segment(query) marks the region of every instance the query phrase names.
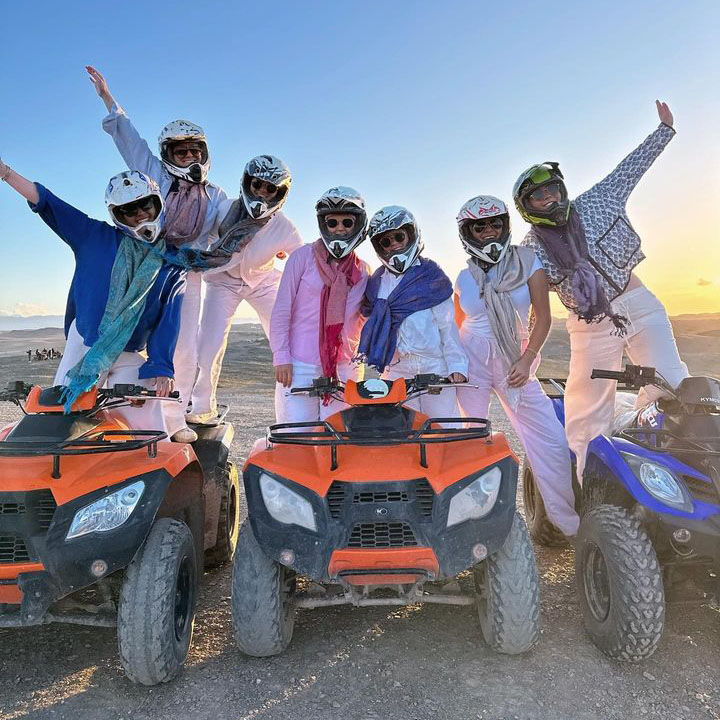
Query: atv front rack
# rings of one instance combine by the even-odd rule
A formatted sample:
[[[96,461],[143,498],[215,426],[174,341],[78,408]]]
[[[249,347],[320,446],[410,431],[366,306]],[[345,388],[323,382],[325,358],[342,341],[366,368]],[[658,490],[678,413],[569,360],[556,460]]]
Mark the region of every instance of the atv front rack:
[[[108,430],[90,434],[79,438],[57,442],[27,440],[5,441],[0,442],[0,457],[22,457],[53,456],[51,478],[57,479],[61,478],[60,465],[60,457],[66,455],[78,455],[133,451],[147,447],[148,457],[153,458],[157,456],[157,443],[167,437],[166,432],[147,430]],[[112,437],[132,439],[115,440],[107,439]]]
[[[313,446],[329,446],[331,450],[331,472],[338,469],[337,453],[338,446],[369,446],[382,447],[407,444],[419,445],[421,467],[428,468],[426,444],[449,443],[491,437],[491,424],[488,419],[467,417],[463,418],[452,418],[429,418],[417,430],[388,432],[381,437],[359,432],[337,430],[328,421],[280,423],[272,425],[268,428],[266,439],[267,444],[289,444]],[[450,428],[432,427],[441,423],[460,423],[476,425],[476,427]],[[321,430],[302,432],[301,428],[322,428]]]
[[[691,455],[720,456],[720,450],[715,450],[704,447],[700,442],[718,442],[716,437],[710,438],[696,437],[692,440],[681,437],[665,429],[639,428],[635,427],[622,430],[615,436],[633,443],[645,449],[660,453],[678,452]],[[671,447],[659,444],[662,439],[669,439],[677,443]],[[649,437],[655,438],[656,444],[649,442]]]

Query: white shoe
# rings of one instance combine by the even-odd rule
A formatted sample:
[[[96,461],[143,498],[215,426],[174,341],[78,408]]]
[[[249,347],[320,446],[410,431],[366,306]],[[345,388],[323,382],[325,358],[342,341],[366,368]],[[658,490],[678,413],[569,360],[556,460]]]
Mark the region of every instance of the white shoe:
[[[217,424],[218,415],[217,410],[215,412],[199,413],[187,413],[185,417],[188,423],[204,425],[208,425]]]
[[[174,434],[171,438],[172,442],[185,443],[190,443],[194,442],[198,440],[198,436],[196,432],[189,428],[185,427]]]

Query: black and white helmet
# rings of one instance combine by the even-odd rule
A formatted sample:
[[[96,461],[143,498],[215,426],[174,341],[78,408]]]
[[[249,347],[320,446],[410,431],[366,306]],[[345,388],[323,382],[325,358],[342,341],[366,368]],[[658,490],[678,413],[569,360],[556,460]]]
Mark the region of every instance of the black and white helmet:
[[[127,234],[143,242],[151,244],[156,241],[163,227],[164,215],[164,202],[158,185],[153,179],[138,171],[134,170],[121,172],[111,178],[105,192],[105,203],[111,217],[116,226]],[[144,221],[134,226],[127,225],[122,210],[123,206],[128,207],[147,206],[148,213],[153,205],[155,210],[153,219]]]
[[[331,256],[336,259],[344,258],[352,252],[366,237],[368,222],[364,199],[355,189],[345,186],[337,186],[330,189],[323,194],[315,206],[321,238]],[[354,223],[344,234],[332,233],[326,222],[326,216],[333,214],[349,214],[354,216]]]
[[[280,209],[286,200],[292,180],[289,168],[283,161],[273,155],[260,155],[251,159],[245,167],[242,180],[241,195],[246,208],[253,219],[269,217]],[[277,188],[277,192],[267,200],[256,194],[252,188],[253,180],[269,183]]]
[[[489,264],[497,264],[505,254],[510,244],[511,237],[509,213],[506,204],[501,200],[493,196],[477,196],[466,202],[462,207],[456,218],[458,225],[460,238],[466,252]],[[497,222],[503,225],[499,236],[485,241],[475,238],[470,230],[474,223],[492,219],[497,217]]]
[[[387,206],[382,208],[372,216],[369,224],[368,235],[381,262],[394,273],[403,274],[411,267],[423,249],[423,244],[419,227],[412,213],[404,207],[398,206]],[[379,241],[380,236],[388,232],[402,229],[408,233],[410,240],[406,247],[400,251],[394,252],[385,250]]]
[[[197,183],[202,183],[206,182],[210,166],[210,161],[206,137],[203,128],[187,120],[177,120],[170,123],[163,128],[158,139],[160,155],[162,162],[171,174],[182,179]],[[186,167],[181,167],[175,164],[171,149],[173,145],[180,142],[197,142],[202,153],[200,162],[194,162]]]

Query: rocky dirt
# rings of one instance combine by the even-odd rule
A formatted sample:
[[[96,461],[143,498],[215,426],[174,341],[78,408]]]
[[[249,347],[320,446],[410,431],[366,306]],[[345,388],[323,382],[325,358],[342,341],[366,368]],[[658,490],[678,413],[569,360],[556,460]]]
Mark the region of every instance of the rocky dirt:
[[[500,656],[485,647],[473,608],[417,605],[401,608],[342,608],[299,611],[292,645],[282,656],[259,660],[241,656],[232,639],[229,603],[230,568],[205,573],[190,658],[180,678],[167,685],[150,689],[132,685],[122,674],[113,630],[56,625],[24,630],[0,630],[0,720],[21,718],[87,720],[98,718],[150,720],[169,718],[236,720],[283,718],[337,719],[388,718],[399,720],[448,718],[582,720],[596,718],[720,719],[720,611],[710,604],[669,607],[665,635],[655,656],[642,665],[620,665],[607,660],[585,636],[575,594],[572,549],[536,550],[542,583],[542,636],[535,650],[521,657]],[[272,419],[272,391],[267,346],[254,328],[235,333],[226,365],[221,395],[233,405],[228,419],[236,426],[233,459],[241,465],[252,442]],[[0,357],[0,383],[17,378],[48,383],[54,363],[30,363],[19,355]],[[492,416],[497,428],[507,430],[502,413],[494,406]],[[0,422],[15,418],[18,411],[0,407]]]

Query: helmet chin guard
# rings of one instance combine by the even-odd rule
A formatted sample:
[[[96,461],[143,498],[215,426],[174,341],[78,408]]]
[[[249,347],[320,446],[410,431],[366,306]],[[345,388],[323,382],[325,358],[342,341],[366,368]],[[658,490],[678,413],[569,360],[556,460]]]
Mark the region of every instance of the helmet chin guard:
[[[465,203],[462,207],[456,218],[458,224],[460,240],[467,253],[489,264],[497,264],[504,256],[510,244],[511,238],[509,213],[506,204],[501,200],[493,196],[476,196]],[[474,237],[471,230],[472,223],[494,217],[500,218],[503,222],[503,227],[498,237],[481,240]]]
[[[161,160],[170,174],[194,183],[206,183],[210,165],[210,161],[206,137],[204,131],[200,126],[185,120],[177,120],[170,123],[163,128],[158,139],[160,155]],[[202,155],[200,163],[194,162],[185,167],[175,165],[171,147],[177,142],[197,142],[201,147]]]
[[[105,193],[105,202],[111,217],[115,225],[126,234],[144,243],[153,244],[158,238],[162,229],[164,220],[164,202],[157,183],[149,177],[138,171],[126,171],[111,177]],[[141,200],[148,197],[152,198],[156,209],[156,215],[154,219],[145,221],[135,226],[129,226],[122,221],[116,213],[118,207]]]
[[[315,206],[321,238],[331,257],[338,260],[347,256],[362,243],[366,236],[368,223],[364,199],[355,189],[345,186],[337,186],[330,189],[323,194]],[[352,229],[345,235],[338,235],[331,232],[326,223],[326,217],[333,214],[346,214],[354,216],[355,223]]]
[[[248,212],[253,219],[260,219],[269,217],[282,208],[286,200],[292,180],[289,168],[283,161],[273,155],[260,155],[251,159],[245,167],[241,185],[241,197]],[[270,199],[264,199],[252,192],[251,185],[253,177],[278,187],[277,193]]]
[[[422,251],[424,246],[419,228],[413,214],[403,206],[386,206],[374,214],[369,223],[368,237],[371,241],[380,261],[392,272],[396,274],[403,274],[412,266]],[[397,230],[401,228],[405,229],[411,238],[406,248],[389,255],[378,242],[379,236],[391,230]]]

